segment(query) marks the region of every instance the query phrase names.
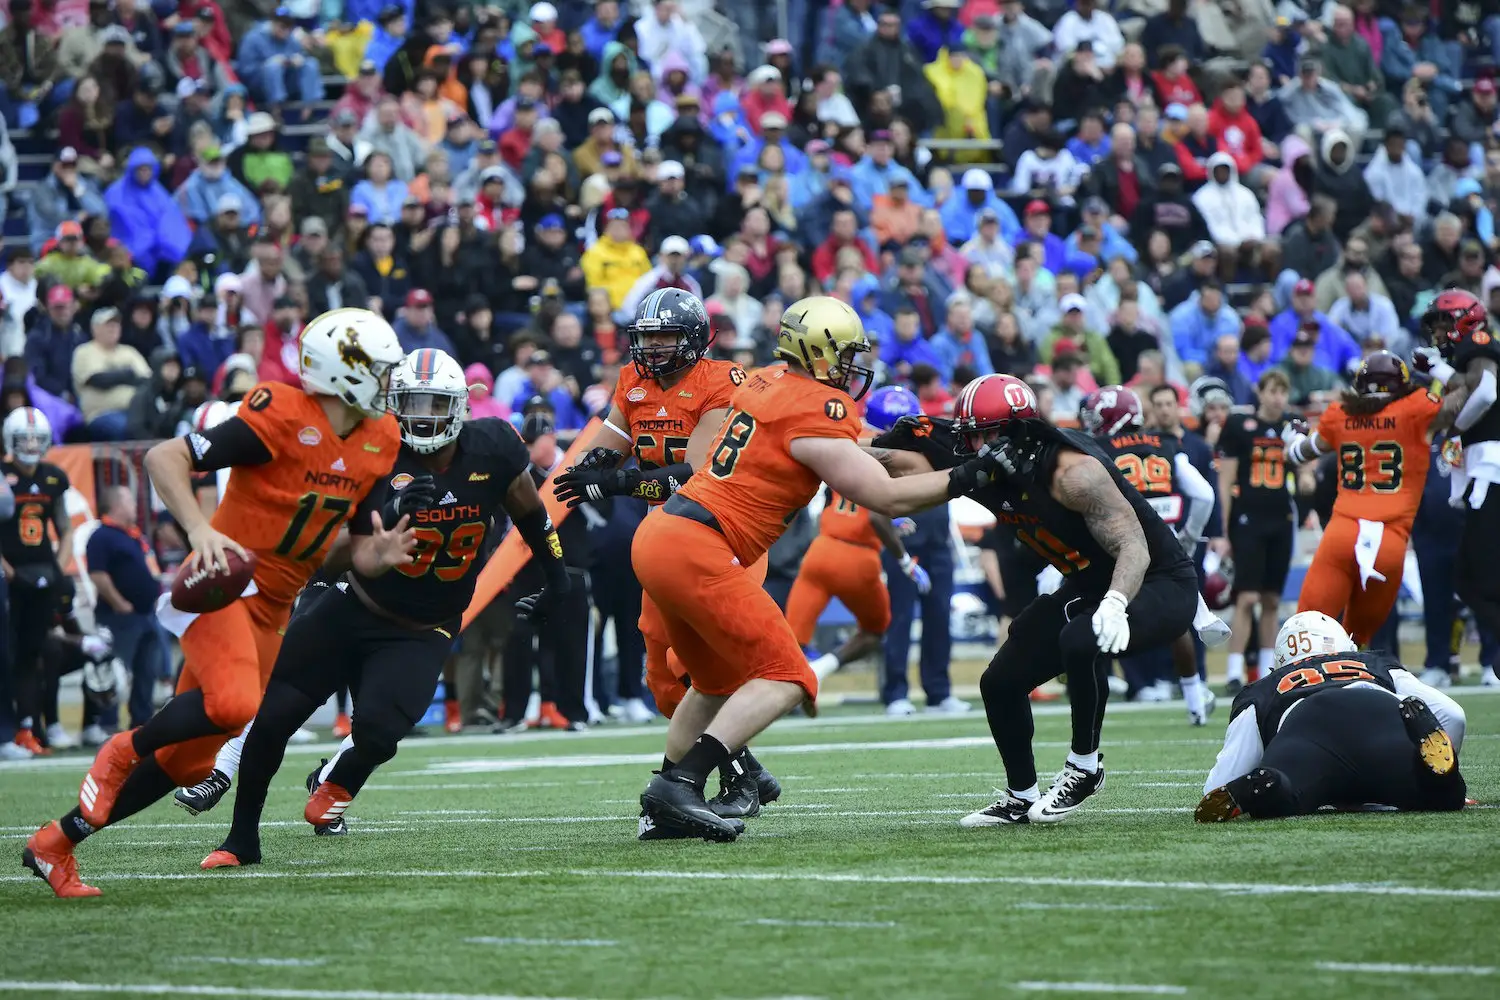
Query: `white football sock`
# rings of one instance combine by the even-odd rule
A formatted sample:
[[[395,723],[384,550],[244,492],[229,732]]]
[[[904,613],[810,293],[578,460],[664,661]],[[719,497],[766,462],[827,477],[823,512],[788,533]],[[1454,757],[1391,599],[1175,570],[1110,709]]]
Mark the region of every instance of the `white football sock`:
[[[1181,688],[1188,712],[1195,716],[1200,716],[1204,713],[1205,705],[1205,688],[1200,678],[1195,674],[1191,676],[1179,678]]]
[[[1035,783],[1023,790],[1008,789],[1011,795],[1023,800],[1034,803],[1039,800],[1040,794],[1038,785]]]
[[[1243,681],[1245,677],[1245,657],[1243,653],[1231,653],[1227,656],[1226,679]]]
[[[1099,754],[1097,750],[1087,754],[1080,754],[1070,751],[1067,757],[1067,761],[1092,774],[1099,770]]]
[[[337,761],[342,754],[353,747],[354,739],[352,734],[344,738],[337,750],[320,771],[318,779],[319,783],[327,781]]]
[[[1274,671],[1274,650],[1268,649],[1260,649],[1257,654],[1257,666],[1259,671],[1259,675],[1263,677]]]
[[[214,768],[229,778],[234,778],[237,773],[244,744],[254,720],[252,719],[244,728],[240,735],[236,736],[223,746],[216,757]]]
[[[828,676],[837,671],[841,665],[837,656],[829,652],[810,662],[810,668],[820,682]]]
[[[33,721],[32,717],[24,717],[19,720],[18,729],[25,730],[31,730],[33,725]]]

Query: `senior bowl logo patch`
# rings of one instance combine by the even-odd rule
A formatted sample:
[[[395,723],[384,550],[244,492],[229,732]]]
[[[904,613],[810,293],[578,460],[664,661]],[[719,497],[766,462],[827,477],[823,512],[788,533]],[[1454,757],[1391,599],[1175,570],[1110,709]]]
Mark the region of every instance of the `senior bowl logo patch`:
[[[306,426],[299,431],[298,435],[298,439],[303,445],[310,446],[316,446],[321,442],[322,438],[320,431],[316,428],[311,426]]]
[[[645,388],[641,386],[637,386],[627,392],[626,397],[630,402],[639,402],[645,399],[647,392]]]
[[[397,490],[403,489],[415,480],[413,475],[405,473],[401,473],[393,477],[390,483],[392,489]]]

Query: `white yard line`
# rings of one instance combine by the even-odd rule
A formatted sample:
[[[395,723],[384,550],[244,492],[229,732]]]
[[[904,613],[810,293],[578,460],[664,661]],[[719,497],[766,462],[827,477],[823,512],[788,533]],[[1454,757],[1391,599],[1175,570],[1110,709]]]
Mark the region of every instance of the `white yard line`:
[[[510,937],[473,937],[464,939],[467,944],[494,946],[551,947],[618,947],[618,941],[597,939],[558,939]]]
[[[1362,973],[1385,975],[1453,975],[1486,976],[1494,975],[1500,970],[1495,967],[1477,966],[1427,965],[1392,963],[1370,963],[1316,962],[1315,967],[1323,971]]]
[[[1122,984],[1095,982],[1055,982],[1021,981],[1014,984],[1017,989],[1034,992],[1110,994],[1183,995],[1188,992],[1186,987],[1174,985],[1158,984]]]
[[[226,869],[215,873],[132,873],[88,875],[91,882],[256,880],[309,879],[389,879],[414,880],[541,879],[572,877],[590,881],[606,879],[642,879],[720,882],[800,882],[822,884],[976,886],[1011,885],[1183,892],[1242,893],[1269,895],[1323,895],[1378,896],[1484,901],[1500,900],[1500,889],[1456,888],[1365,883],[1293,884],[1267,884],[1062,877],[1031,874],[1020,876],[987,876],[887,875],[856,873],[822,872],[673,871],[669,870],[626,871],[583,869],[497,871],[465,870],[354,870],[329,872],[264,870],[252,869]],[[0,882],[33,882],[31,875],[0,876]]]
[[[300,959],[254,958],[214,956],[194,956],[174,959],[173,964],[198,964],[202,963],[238,966],[271,967],[318,967],[326,964],[327,959]]]
[[[762,918],[741,922],[746,926],[819,928],[872,929],[885,929],[897,927],[897,923],[886,921],[848,921],[826,920],[800,920],[769,918]]]
[[[328,990],[261,987],[240,987],[192,984],[143,983],[139,984],[87,983],[68,981],[28,981],[0,980],[0,992],[28,994],[56,993],[109,994],[140,996],[176,996],[265,998],[269,1000],[570,1000],[561,997],[544,998],[526,997],[509,994],[473,994],[442,992],[398,992],[348,989],[344,988]]]
[[[1010,905],[1011,909],[1032,910],[1077,910],[1100,911],[1155,911],[1160,907],[1149,905],[1082,903],[1062,903],[1020,902]]]

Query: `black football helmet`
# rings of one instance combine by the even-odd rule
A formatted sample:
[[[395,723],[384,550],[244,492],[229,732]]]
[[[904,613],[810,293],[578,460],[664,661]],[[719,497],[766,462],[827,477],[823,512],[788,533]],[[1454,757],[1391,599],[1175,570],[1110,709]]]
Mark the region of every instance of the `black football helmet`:
[[[664,378],[693,367],[705,354],[712,340],[711,327],[704,305],[694,294],[678,288],[663,288],[650,293],[641,303],[635,319],[628,329],[631,358],[642,377]],[[675,344],[648,344],[645,337],[656,334],[676,334]]]

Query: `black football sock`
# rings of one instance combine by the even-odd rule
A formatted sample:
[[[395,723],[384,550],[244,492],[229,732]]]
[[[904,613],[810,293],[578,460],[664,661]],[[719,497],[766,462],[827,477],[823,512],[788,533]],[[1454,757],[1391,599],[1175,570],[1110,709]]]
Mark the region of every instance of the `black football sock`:
[[[298,689],[273,679],[269,684],[256,719],[242,748],[231,829],[222,846],[245,864],[260,861],[259,826],[270,782],[282,764],[287,743],[291,736],[317,707],[314,701]]]
[[[94,833],[96,829],[83,819],[80,808],[76,807],[59,820],[60,828],[69,841],[76,845]]]
[[[735,759],[741,766],[746,773],[751,773],[764,770],[763,766],[746,746],[736,755]]]
[[[134,734],[133,746],[138,756],[143,759],[160,749],[193,739],[224,733],[224,729],[210,719],[207,714],[202,689],[195,689],[176,696]]]
[[[730,751],[717,739],[705,733],[697,740],[674,770],[675,775],[686,777],[701,791],[705,785],[709,774],[729,762],[731,755]]]
[[[674,769],[677,765],[670,757],[664,754],[662,762],[661,772],[665,773]]]
[[[177,787],[177,783],[163,771],[155,756],[143,758],[123,784],[110,814],[108,825],[115,825],[154,804],[169,794]]]

